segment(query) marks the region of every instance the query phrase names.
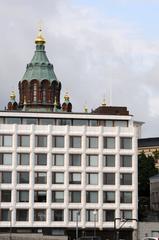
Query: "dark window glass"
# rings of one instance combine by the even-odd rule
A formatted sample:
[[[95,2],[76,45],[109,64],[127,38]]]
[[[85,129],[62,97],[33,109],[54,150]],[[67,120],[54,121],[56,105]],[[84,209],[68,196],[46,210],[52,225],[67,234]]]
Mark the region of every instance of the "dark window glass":
[[[70,125],[68,126],[72,125],[72,123],[71,119],[61,119],[61,123],[59,120],[60,123],[57,125]]]
[[[52,213],[51,211],[52,214],[51,219],[52,217],[52,221],[64,221],[64,210],[62,209],[52,209]]]
[[[1,202],[11,202],[11,190],[2,190],[1,193]]]
[[[132,192],[128,191],[123,191],[121,192],[120,193],[120,202],[123,203],[132,203]]]
[[[38,119],[34,118],[22,118],[23,125],[24,124],[33,124],[37,125],[38,123]]]
[[[113,191],[104,191],[103,194],[103,203],[115,203],[115,192]]]
[[[12,154],[10,153],[0,153],[0,165],[12,165]]]
[[[12,147],[12,135],[0,135],[0,146],[5,147]]]
[[[28,218],[29,212],[29,210],[27,209],[17,209],[16,212],[16,221],[28,221],[29,217]]]
[[[18,163],[16,164],[21,165],[29,165],[30,155],[27,153],[18,153]]]
[[[80,222],[81,221],[81,217],[80,210],[78,209],[69,209],[69,221],[74,222],[78,222],[76,221]]]
[[[103,221],[106,222],[113,222],[115,217],[115,210],[104,210],[103,215],[103,219],[104,217]]]
[[[46,191],[39,190],[35,190],[37,191],[34,191],[34,202],[46,202]]]
[[[114,122],[114,126],[124,127],[128,127],[128,121],[124,120],[117,120],[115,121]]]
[[[52,165],[55,166],[64,166],[64,154],[52,154]]]
[[[123,149],[132,149],[132,138],[130,137],[121,137],[120,140],[120,148]]]
[[[46,221],[46,210],[44,209],[34,209],[34,221]]]
[[[108,185],[115,185],[115,173],[103,173],[103,184]]]
[[[3,171],[5,172],[0,172],[0,175],[1,183],[11,183],[12,181],[12,173],[8,171]]]
[[[121,219],[129,219],[131,222],[132,216],[132,210],[122,210],[121,209],[120,214]]]
[[[0,209],[0,221],[10,221],[10,213],[9,209]]]
[[[57,148],[64,148],[64,136],[53,136],[52,139],[52,147]]]
[[[52,191],[52,202],[56,202],[60,203],[64,202],[64,191]]]
[[[72,166],[81,166],[81,155],[79,154],[70,154],[69,157],[69,165]]]
[[[18,118],[14,117],[16,118],[12,117],[6,117],[5,119],[5,123],[8,124],[21,124],[21,118]]]
[[[18,190],[17,193],[17,202],[29,202],[29,191],[27,190]]]
[[[70,136],[70,148],[81,148],[81,136]]]
[[[96,120],[90,120],[90,126],[98,126],[98,121]]]
[[[17,142],[18,147],[30,147],[30,136],[28,135],[18,135],[18,144]]]
[[[86,194],[86,202],[89,203],[98,203],[98,192],[96,191],[87,191]]]
[[[73,126],[88,126],[88,120],[80,119],[73,119]]]
[[[88,173],[86,174],[87,180],[87,184],[93,185],[97,185],[98,183],[98,173]]]
[[[91,209],[87,209],[86,212],[86,221],[89,222],[94,222],[94,223],[98,221],[98,211],[96,210]]]
[[[130,155],[121,155],[120,158],[120,167],[132,167],[132,156]]]
[[[115,147],[115,137],[104,137],[103,140],[103,147],[107,149],[114,149]]]
[[[87,148],[98,148],[98,137],[88,137],[86,138],[87,142]]]
[[[47,182],[47,173],[45,172],[35,172],[34,174],[35,180],[35,184],[46,184]]]
[[[88,155],[86,156],[87,162],[87,166],[97,167],[98,165],[98,155]]]
[[[42,125],[55,125],[55,119],[44,118],[40,118],[42,119],[39,119],[39,124]]]
[[[64,184],[64,173],[62,172],[52,172],[52,183],[55,184]]]
[[[47,136],[41,135],[39,135],[35,137],[35,147],[47,147]]]
[[[35,165],[47,165],[47,154],[42,153],[40,154],[41,153],[35,155]]]
[[[123,185],[132,185],[132,174],[130,173],[121,173],[120,176],[120,184]]]
[[[19,184],[23,184],[21,183],[25,184],[29,184],[29,172],[17,172],[17,183]]]
[[[72,184],[81,184],[81,173],[74,172],[70,172],[72,173],[69,173],[69,183]]]
[[[103,165],[107,167],[115,167],[115,155],[104,155],[103,158]]]
[[[81,203],[81,191],[69,191],[69,202],[72,203]]]

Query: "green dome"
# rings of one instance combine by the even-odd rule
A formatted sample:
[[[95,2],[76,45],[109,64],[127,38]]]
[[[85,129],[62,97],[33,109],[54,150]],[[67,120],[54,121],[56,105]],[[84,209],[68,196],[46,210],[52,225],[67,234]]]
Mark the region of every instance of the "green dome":
[[[37,42],[36,45],[36,50],[32,59],[30,63],[28,65],[27,63],[26,71],[21,81],[25,80],[30,81],[34,79],[41,81],[45,79],[50,81],[51,82],[58,79],[57,78],[56,75],[55,75],[53,66],[49,61],[46,54],[45,49],[44,43],[40,42]]]

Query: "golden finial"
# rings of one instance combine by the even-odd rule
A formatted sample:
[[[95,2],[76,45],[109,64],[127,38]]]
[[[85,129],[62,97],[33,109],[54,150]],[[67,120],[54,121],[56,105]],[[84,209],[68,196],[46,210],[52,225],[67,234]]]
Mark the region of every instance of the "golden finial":
[[[15,101],[16,95],[14,91],[12,91],[10,95],[10,99],[13,103]]]
[[[84,108],[84,112],[87,113],[88,113],[88,108],[85,104]]]
[[[102,106],[106,106],[106,103],[105,96],[101,105]]]
[[[41,24],[39,24],[38,35],[35,40],[35,43],[38,44],[45,44],[46,41],[45,40],[43,36],[42,35],[42,29]]]
[[[64,100],[67,101],[69,101],[69,95],[67,91],[64,96]]]

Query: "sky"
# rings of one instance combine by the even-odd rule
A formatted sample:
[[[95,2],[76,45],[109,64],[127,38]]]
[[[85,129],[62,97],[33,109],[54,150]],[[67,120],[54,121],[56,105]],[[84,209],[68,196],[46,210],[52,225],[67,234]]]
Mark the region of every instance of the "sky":
[[[85,105],[87,105],[89,111],[98,107],[105,97],[107,105],[120,106],[126,106],[131,114],[134,115],[134,120],[145,122],[142,131],[142,137],[159,137],[159,73],[159,0],[49,0],[0,0],[0,91],[0,106],[2,110],[7,104],[11,91],[15,91],[18,99],[18,83],[22,78],[25,72],[27,63],[31,62],[35,49],[35,39],[37,35],[39,23],[42,23],[43,35],[46,40],[46,49],[47,55],[51,63],[53,63],[55,72],[58,79],[62,84],[61,101],[62,103],[65,92],[69,92],[70,100],[73,105],[73,111],[83,111]]]

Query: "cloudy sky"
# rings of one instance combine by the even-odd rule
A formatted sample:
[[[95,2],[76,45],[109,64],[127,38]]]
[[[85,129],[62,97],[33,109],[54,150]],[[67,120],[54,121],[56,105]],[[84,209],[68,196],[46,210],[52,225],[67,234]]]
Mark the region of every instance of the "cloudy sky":
[[[1,84],[0,93],[0,106],[2,110],[7,103],[11,91],[15,90],[18,98],[18,83],[22,78],[26,68],[26,64],[30,62],[35,49],[34,41],[36,36],[39,22],[42,22],[43,28],[43,34],[46,40],[46,47],[47,55],[50,61],[54,66],[55,72],[58,78],[62,83],[62,97],[67,90],[69,92],[74,111],[83,111],[83,107],[86,103],[90,111],[100,105],[105,96],[108,105],[127,106],[130,112],[136,120],[145,122],[143,129],[143,137],[148,137],[159,136],[159,30],[159,0],[44,0],[0,0],[0,80]]]

